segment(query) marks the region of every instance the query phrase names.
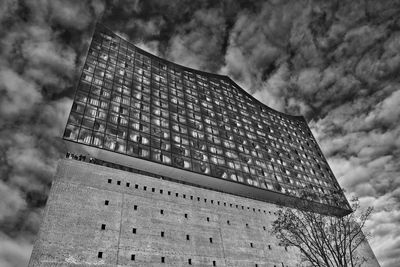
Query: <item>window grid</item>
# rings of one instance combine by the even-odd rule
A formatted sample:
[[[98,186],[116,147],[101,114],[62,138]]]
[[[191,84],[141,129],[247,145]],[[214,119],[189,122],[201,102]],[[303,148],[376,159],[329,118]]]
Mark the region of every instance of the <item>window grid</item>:
[[[224,179],[228,179],[253,186],[298,196],[301,189],[314,193],[314,200],[327,204],[329,199],[322,197],[337,191],[339,187],[306,123],[300,119],[283,115],[255,102],[233,83],[222,77],[203,75],[157,58],[135,47],[106,29],[98,26],[95,33],[85,64],[64,135],[66,139],[192,171]]]

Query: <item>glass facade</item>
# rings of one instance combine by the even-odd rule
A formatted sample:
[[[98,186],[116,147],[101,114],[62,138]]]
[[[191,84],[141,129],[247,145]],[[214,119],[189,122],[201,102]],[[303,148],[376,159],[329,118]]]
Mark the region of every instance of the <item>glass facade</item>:
[[[218,178],[233,181],[251,186],[294,196],[300,196],[305,192],[313,201],[334,206],[346,205],[347,203],[336,180],[303,117],[290,116],[276,111],[260,103],[233,82],[229,77],[202,72],[178,65],[150,54],[136,47],[101,25],[97,25],[77,89],[72,108],[64,134],[64,139],[75,142]],[[332,195],[341,195],[342,201],[332,200]]]

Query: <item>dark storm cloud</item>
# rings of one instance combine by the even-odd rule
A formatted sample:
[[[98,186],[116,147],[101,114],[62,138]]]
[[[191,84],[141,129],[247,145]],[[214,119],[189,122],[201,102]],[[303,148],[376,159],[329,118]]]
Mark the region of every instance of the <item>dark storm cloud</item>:
[[[150,52],[187,66],[228,75],[245,89],[266,104],[281,111],[306,117],[340,183],[346,190],[348,195],[359,195],[363,206],[373,205],[376,209],[368,223],[368,230],[372,232],[371,244],[382,266],[394,266],[400,259],[400,204],[400,125],[400,75],[400,9],[398,1],[296,1],[284,0],[262,1],[154,1],[136,1],[116,0],[106,1],[16,1],[0,1],[0,194],[2,198],[0,205],[0,266],[23,266],[29,258],[32,241],[38,230],[42,209],[46,200],[57,160],[63,151],[55,138],[60,136],[69,110],[76,79],[96,20],[102,16],[101,21],[124,37]]]
[[[52,1],[1,1],[0,6],[0,148],[0,223],[0,265],[7,267],[26,266],[30,256],[33,241],[40,225],[42,209],[46,201],[55,167],[62,150],[56,138],[60,136],[71,104],[71,99],[65,96],[71,95],[82,59],[82,55],[89,40],[90,27],[94,25],[94,19],[102,12],[104,4],[100,1]]]

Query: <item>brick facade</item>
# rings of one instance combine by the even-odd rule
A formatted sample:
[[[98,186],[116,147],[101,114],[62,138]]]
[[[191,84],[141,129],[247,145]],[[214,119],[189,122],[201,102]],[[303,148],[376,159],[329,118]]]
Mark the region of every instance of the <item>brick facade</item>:
[[[269,233],[274,217],[274,213],[278,207],[272,204],[172,182],[73,160],[61,160],[58,167],[45,211],[43,224],[33,251],[29,266],[216,266],[270,267],[299,266],[299,256],[294,248],[286,249],[277,245],[277,240]],[[379,266],[374,258],[365,266]],[[373,255],[368,245],[366,253]],[[98,252],[102,252],[101,259]]]

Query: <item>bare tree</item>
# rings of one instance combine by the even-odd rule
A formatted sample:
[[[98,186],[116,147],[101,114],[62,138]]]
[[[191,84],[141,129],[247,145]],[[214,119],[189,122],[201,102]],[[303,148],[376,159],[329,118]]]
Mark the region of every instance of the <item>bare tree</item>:
[[[367,241],[367,236],[363,232],[364,226],[372,211],[371,206],[363,211],[359,211],[360,205],[357,198],[351,199],[351,205],[353,212],[343,217],[338,217],[323,215],[302,209],[295,209],[283,207],[279,210],[277,219],[273,222],[272,231],[279,241],[279,245],[287,247],[291,246],[298,248],[301,254],[302,261],[308,265],[322,267],[345,267],[349,266],[353,267],[360,266],[368,260],[357,252],[357,248],[362,244]]]

